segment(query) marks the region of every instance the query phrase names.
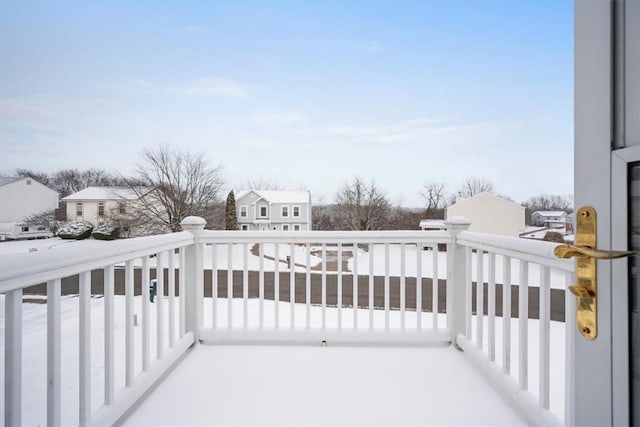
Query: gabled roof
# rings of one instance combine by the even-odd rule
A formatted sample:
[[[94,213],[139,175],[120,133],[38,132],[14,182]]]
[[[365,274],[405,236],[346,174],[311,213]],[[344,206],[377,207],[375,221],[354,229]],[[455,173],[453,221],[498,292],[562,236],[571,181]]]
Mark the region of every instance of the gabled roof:
[[[134,191],[127,187],[88,187],[80,191],[72,194],[63,198],[62,201],[69,201],[112,200],[118,200],[123,199],[134,200],[139,198]]]
[[[8,177],[0,176],[0,187],[17,182],[31,180],[25,184],[29,185],[34,184],[45,188],[51,192],[56,194],[60,194],[57,191],[41,183],[35,179],[28,177]]]
[[[252,192],[256,194],[261,198],[271,203],[309,203],[310,195],[308,191],[286,190],[243,190],[238,193],[236,200],[240,200],[247,195]]]
[[[22,177],[8,177],[0,176],[0,186],[6,185],[11,183],[23,179]]]
[[[462,198],[458,198],[455,203],[450,206],[450,207],[467,203],[470,200],[478,198],[490,198],[519,207],[523,209],[525,208],[517,203],[503,198],[494,194],[486,192],[481,192],[470,197]]]
[[[565,216],[567,215],[565,211],[536,211],[532,214],[538,214],[541,216],[549,216],[553,217],[558,216]]]

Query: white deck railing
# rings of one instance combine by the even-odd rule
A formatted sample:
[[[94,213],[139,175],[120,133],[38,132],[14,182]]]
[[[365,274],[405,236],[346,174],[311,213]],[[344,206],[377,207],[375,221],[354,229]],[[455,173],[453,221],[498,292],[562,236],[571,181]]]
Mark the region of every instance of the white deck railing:
[[[183,222],[184,232],[112,242],[86,242],[84,253],[77,253],[73,245],[44,253],[4,257],[0,269],[0,293],[5,295],[5,425],[20,425],[22,413],[22,289],[41,283],[47,283],[47,424],[61,425],[60,298],[62,279],[79,274],[79,424],[113,425],[169,370],[192,344],[202,341],[212,343],[300,343],[304,342],[402,344],[446,343],[453,341],[481,366],[499,386],[512,394],[514,401],[534,423],[559,422],[549,411],[550,298],[549,279],[552,268],[570,276],[573,266],[552,256],[553,245],[513,238],[504,238],[468,232],[468,220],[451,218],[446,232],[233,232],[205,231],[203,219],[190,217]],[[91,409],[90,310],[92,271],[100,268],[104,274],[104,405],[93,413]],[[530,393],[528,385],[528,286],[532,263],[540,266],[540,377],[538,393]],[[501,338],[496,333],[496,261],[502,259],[503,290],[513,283],[511,268],[513,261],[519,266],[519,310],[518,383],[511,376],[511,292],[503,292]],[[125,300],[125,387],[116,391],[114,340],[114,270],[124,268]],[[141,284],[141,343],[134,343],[134,284]],[[151,319],[148,284],[154,270],[159,285],[155,319]],[[484,292],[476,292],[476,315],[472,311],[474,257],[477,283],[487,282],[487,310],[485,314]],[[438,277],[446,277],[446,300],[440,293]],[[242,269],[234,268],[233,256],[242,256]],[[496,343],[502,343],[502,358],[496,357]],[[205,291],[212,296],[205,309]],[[139,279],[135,279],[135,268],[141,269]],[[447,244],[446,253],[438,248]]]
[[[78,421],[80,425],[110,425],[115,423],[162,375],[194,341],[193,333],[186,331],[184,317],[184,279],[180,277],[180,297],[175,297],[175,269],[185,264],[185,250],[194,244],[194,234],[186,232],[109,242],[85,242],[80,253],[74,245],[63,245],[55,250],[3,255],[0,273],[0,293],[5,295],[4,425],[9,426],[22,426],[22,336],[23,320],[22,309],[23,289],[46,282],[47,302],[47,363],[46,392],[47,396],[46,425],[61,425],[62,390],[61,337],[61,288],[63,279],[78,277],[79,308],[78,312],[79,330],[79,384]],[[96,338],[91,336],[91,286],[98,284],[91,277],[94,270],[103,270],[104,318],[104,369],[101,380],[104,385],[104,406],[96,412],[91,411],[92,368],[90,361],[92,342]],[[125,318],[119,320],[125,323],[125,388],[116,394],[115,350],[114,281],[116,268],[124,270],[125,296]],[[156,309],[157,319],[149,319],[150,256],[155,256],[157,282],[164,283],[164,270],[168,267],[168,330],[168,343],[164,339],[165,333],[163,329],[165,310],[159,297]],[[141,270],[142,312],[141,320],[142,338],[140,355],[134,353],[134,316],[133,309],[134,287],[134,263],[139,263]],[[135,356],[142,359],[142,370],[134,375]],[[155,358],[151,359],[150,341],[156,341]],[[153,323],[157,336],[151,337],[150,330]],[[176,302],[178,306],[180,321],[176,323]],[[158,294],[162,295],[163,286],[158,286]],[[180,268],[180,276],[186,271]]]
[[[455,286],[465,290],[464,328],[459,331],[455,339],[458,346],[470,356],[510,398],[524,410],[530,421],[538,425],[563,425],[562,419],[550,411],[550,356],[560,354],[564,349],[552,348],[551,331],[551,280],[553,271],[556,287],[566,288],[573,278],[574,261],[557,259],[552,252],[556,244],[463,231],[456,236],[456,248],[458,256],[454,268],[464,275],[464,280],[458,280]],[[535,349],[529,349],[531,323],[538,333],[538,351],[537,366],[530,367],[530,356]],[[517,289],[517,331],[512,331],[512,286]],[[502,298],[501,332],[496,334],[496,297]],[[512,336],[517,334],[517,373],[512,373]],[[529,313],[530,295],[538,296],[539,313]],[[538,389],[533,391],[529,384],[530,369],[538,373]],[[501,294],[496,291],[496,275],[501,275]],[[573,325],[570,311],[565,309],[566,324]],[[561,372],[565,372],[565,358],[561,358]],[[496,353],[497,343],[502,350],[500,357]],[[475,304],[471,300],[475,293]],[[537,323],[530,320],[537,317]],[[475,313],[471,308],[475,305]]]
[[[200,339],[209,342],[273,342],[412,343],[449,342],[451,338],[445,319],[439,321],[438,267],[440,255],[438,246],[450,243],[450,234],[445,232],[378,231],[374,232],[239,232],[202,231],[199,240],[201,244],[211,245],[212,284],[211,327],[200,331]],[[258,300],[255,308],[250,303],[249,270],[256,270],[258,287],[252,294]],[[233,278],[233,254],[243,256],[241,277]],[[219,290],[225,291],[226,316],[221,316]],[[247,257],[251,250],[257,255],[257,265],[250,268]],[[257,308],[256,322],[250,324],[250,311]],[[328,253],[332,253],[334,268],[328,269]],[[269,310],[265,308],[266,291],[271,295]],[[432,274],[423,273],[423,265],[428,263]],[[226,257],[226,266],[219,267],[221,255]],[[423,307],[423,297],[430,302],[431,307]],[[271,286],[265,286],[266,276],[272,282]],[[423,279],[431,279],[431,286],[427,286]],[[234,310],[239,310],[242,314],[236,319]],[[328,305],[335,309],[328,313]],[[271,266],[265,269],[266,260]],[[413,303],[407,307],[407,299]],[[428,288],[431,295],[425,295]],[[391,256],[392,249],[396,257]]]

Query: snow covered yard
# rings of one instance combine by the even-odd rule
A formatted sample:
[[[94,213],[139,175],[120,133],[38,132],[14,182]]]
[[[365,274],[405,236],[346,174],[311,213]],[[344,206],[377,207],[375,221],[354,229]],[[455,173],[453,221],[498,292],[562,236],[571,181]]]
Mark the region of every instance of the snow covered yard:
[[[211,269],[215,258],[217,269],[226,270],[230,265],[233,270],[243,270],[245,251],[247,256],[247,267],[249,271],[259,271],[260,261],[252,244],[245,245],[237,244],[231,245],[231,252],[227,244],[218,244],[214,257],[212,245],[205,245],[204,256],[204,269]],[[63,245],[76,245],[85,250],[98,250],[101,245],[108,245],[113,242],[92,240],[78,241],[51,238],[51,239],[8,242],[0,243],[0,256],[12,253],[28,253],[32,251],[55,250]],[[373,274],[382,277],[385,273],[385,244],[369,245],[373,253]],[[389,276],[399,277],[401,273],[401,246],[397,244],[389,244]],[[416,245],[405,245],[405,277],[415,277],[417,262]],[[423,277],[433,277],[434,269],[433,252],[429,250],[421,250],[420,258]],[[263,244],[264,258],[263,262],[264,271],[275,271],[276,248],[274,244]],[[370,255],[368,251],[359,246],[356,251],[358,271],[362,276],[368,274],[370,266]],[[306,246],[294,245],[295,272],[305,272],[307,252]],[[277,257],[280,271],[288,271],[287,257],[292,255],[290,244],[279,244]],[[321,268],[322,259],[319,255],[321,250],[321,246],[314,245],[310,246],[309,267],[316,271]],[[551,287],[555,289],[566,289],[566,273],[551,269]],[[437,255],[438,279],[446,279],[447,271],[447,253],[441,250]],[[540,286],[540,265],[529,263],[529,286]],[[353,247],[344,245],[344,259],[349,267],[344,273],[351,273],[354,268]],[[520,280],[520,262],[512,258],[511,265],[511,283],[516,286]],[[495,278],[497,283],[504,283],[503,270],[503,256],[496,256]],[[485,282],[488,276],[489,264],[488,259],[489,255],[485,253],[483,257],[483,275]],[[477,252],[472,254],[472,281],[476,280]],[[157,261],[154,256],[150,261],[150,266],[155,267]],[[336,252],[336,246],[327,246],[327,251]],[[327,274],[336,274],[335,269],[328,269]],[[136,259],[135,266],[141,266],[141,259]],[[176,253],[175,260],[177,266],[179,258]],[[335,253],[330,257],[335,259]]]
[[[330,345],[326,347],[261,346],[197,346],[140,406],[126,425],[226,425],[285,424],[308,425],[331,424],[391,425],[395,424],[486,425],[518,425],[524,422],[461,353],[452,347],[337,347]],[[46,417],[46,304],[24,304],[23,357],[24,425],[44,425]],[[78,424],[78,297],[67,296],[62,299],[62,327],[63,425]],[[104,357],[103,298],[95,297],[91,300],[91,337],[92,407],[94,411],[100,407],[104,394]],[[563,413],[564,323],[552,322],[551,410],[559,416]],[[116,392],[124,387],[124,297],[115,296]],[[537,320],[529,320],[529,381],[534,394],[537,387]],[[512,373],[517,372],[517,319],[512,319]],[[135,327],[135,372],[141,371],[141,327]],[[151,358],[155,358],[155,304],[150,304]],[[236,298],[233,302],[234,324],[241,325],[243,301]],[[327,328],[335,328],[337,324],[336,308],[327,310]],[[219,299],[217,307],[219,319],[227,318],[227,300]],[[250,324],[256,324],[257,300],[249,300]],[[280,303],[280,314],[283,325],[288,323],[289,307],[287,303]],[[205,327],[211,324],[211,299],[205,299]],[[265,301],[265,318],[273,319],[274,307],[273,301]],[[321,307],[311,307],[312,322],[317,325],[321,316]],[[384,312],[376,310],[375,327],[384,328]],[[399,312],[390,312],[391,328],[399,328]],[[357,310],[362,325],[367,323],[368,310]],[[134,311],[140,317],[141,297],[134,297]],[[497,343],[501,342],[501,318],[496,318]],[[296,304],[296,318],[303,318],[305,306]],[[4,301],[0,301],[0,325],[4,326]],[[0,359],[4,358],[4,330],[2,336]],[[423,313],[423,323],[428,324],[432,314]],[[447,317],[441,314],[438,321],[444,326]],[[165,343],[167,334],[168,320],[165,315]],[[497,354],[502,354],[498,343]]]

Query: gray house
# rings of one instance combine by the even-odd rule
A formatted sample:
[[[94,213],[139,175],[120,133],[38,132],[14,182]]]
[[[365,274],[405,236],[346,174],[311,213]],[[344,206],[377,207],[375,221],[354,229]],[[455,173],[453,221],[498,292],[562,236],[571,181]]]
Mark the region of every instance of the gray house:
[[[311,196],[309,191],[271,191],[249,190],[238,193],[236,203],[238,226],[240,230],[251,231],[264,231],[268,230],[279,231],[311,231]]]
[[[552,228],[564,228],[567,220],[567,213],[564,211],[537,211],[532,213],[531,218],[532,225],[538,226],[542,226]]]

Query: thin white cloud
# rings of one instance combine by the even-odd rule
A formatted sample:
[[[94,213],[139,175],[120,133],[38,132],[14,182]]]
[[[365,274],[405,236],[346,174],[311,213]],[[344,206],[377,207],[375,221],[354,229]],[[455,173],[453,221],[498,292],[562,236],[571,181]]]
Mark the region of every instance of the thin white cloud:
[[[246,140],[245,141],[245,145],[251,147],[265,149],[277,148],[277,144],[273,141],[269,139],[261,138],[251,138]]]
[[[19,122],[30,122],[46,120],[50,119],[55,116],[56,110],[50,102],[46,102],[42,100],[36,99],[5,98],[0,100],[0,122],[4,123]]]
[[[300,111],[292,110],[257,110],[250,116],[255,123],[262,125],[274,125],[278,126],[285,125],[290,125],[302,122],[303,120],[303,115]]]
[[[324,139],[346,143],[373,144],[385,145],[392,144],[437,143],[462,143],[482,140],[495,129],[493,125],[480,123],[462,124],[456,124],[428,118],[418,118],[388,125],[378,126],[361,126],[345,125],[321,127],[316,128],[311,131]]]

